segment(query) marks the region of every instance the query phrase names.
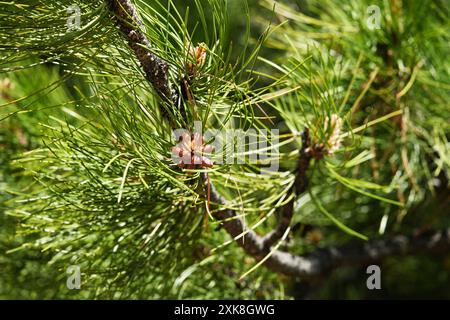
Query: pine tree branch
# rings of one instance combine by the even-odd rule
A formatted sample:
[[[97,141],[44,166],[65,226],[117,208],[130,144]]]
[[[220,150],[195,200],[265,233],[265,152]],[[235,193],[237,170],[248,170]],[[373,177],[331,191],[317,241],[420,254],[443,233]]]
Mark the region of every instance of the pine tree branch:
[[[377,262],[389,257],[398,256],[404,256],[422,254],[445,254],[450,253],[450,228],[442,230],[435,230],[417,235],[397,235],[387,239],[379,239],[366,242],[361,242],[354,244],[349,244],[338,247],[333,247],[318,249],[309,255],[309,258],[321,261],[321,266],[320,270],[322,274],[328,271],[341,266],[362,265]]]
[[[295,176],[294,184],[290,192],[294,192],[295,196],[282,208],[279,224],[275,230],[265,236],[263,240],[266,247],[269,248],[279,240],[280,240],[290,225],[293,215],[295,202],[297,197],[306,191],[308,184],[307,171],[312,157],[309,151],[311,143],[308,129],[306,128],[302,134],[302,146],[299,152],[299,156]]]
[[[442,231],[435,231],[415,236],[398,235],[386,240],[381,239],[365,242],[360,241],[342,246],[334,246],[326,248],[320,248],[305,256],[299,256],[279,250],[271,252],[265,243],[265,239],[249,228],[243,220],[239,218],[233,210],[227,209],[219,211],[214,211],[213,216],[221,222],[224,228],[244,250],[248,254],[260,261],[270,254],[269,258],[263,262],[265,266],[276,272],[291,276],[298,277],[304,280],[312,280],[322,277],[338,267],[356,265],[362,265],[380,261],[388,257],[413,255],[421,253],[432,254],[441,254],[450,253],[450,228]],[[211,202],[222,205],[227,205],[227,201],[211,185]]]
[[[137,13],[136,9],[130,0],[106,0],[109,8],[116,16],[115,21],[126,38],[127,38],[129,47],[133,50],[145,73],[147,80],[151,83],[158,94],[163,100],[172,104],[176,105],[178,101],[178,95],[175,90],[172,90],[169,80],[169,67],[168,63],[153,53],[149,52],[150,43],[143,30],[143,24]]]

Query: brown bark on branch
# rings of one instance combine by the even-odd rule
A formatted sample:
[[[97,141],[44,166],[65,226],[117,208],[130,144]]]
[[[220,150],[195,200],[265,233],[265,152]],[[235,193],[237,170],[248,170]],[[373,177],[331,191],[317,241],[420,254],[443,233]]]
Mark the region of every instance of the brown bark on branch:
[[[168,63],[149,51],[150,43],[145,34],[142,22],[138,16],[135,8],[130,0],[106,0],[110,10],[116,15],[116,23],[128,41],[128,45],[134,52],[136,57],[140,63],[148,81],[152,84],[155,90],[164,101],[169,102],[174,105],[177,105],[178,97],[176,91],[171,88],[169,81],[169,67]]]
[[[312,157],[309,151],[311,145],[311,141],[307,127],[302,134],[302,145],[299,152],[299,156],[295,173],[295,180],[292,188],[289,192],[294,192],[295,195],[281,210],[280,220],[276,229],[264,237],[264,245],[269,248],[282,238],[282,237],[290,225],[293,215],[296,198],[307,190],[308,182],[307,172]]]

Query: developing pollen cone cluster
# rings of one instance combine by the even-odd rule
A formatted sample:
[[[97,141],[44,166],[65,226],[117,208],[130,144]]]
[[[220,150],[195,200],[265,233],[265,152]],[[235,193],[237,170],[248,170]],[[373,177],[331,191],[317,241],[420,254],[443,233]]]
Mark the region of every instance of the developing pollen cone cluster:
[[[172,158],[179,167],[187,169],[193,169],[197,167],[208,168],[213,166],[213,161],[206,156],[209,155],[214,151],[214,146],[206,144],[203,137],[198,133],[191,134],[189,133],[185,133],[180,136],[180,141],[176,146],[172,148]]]

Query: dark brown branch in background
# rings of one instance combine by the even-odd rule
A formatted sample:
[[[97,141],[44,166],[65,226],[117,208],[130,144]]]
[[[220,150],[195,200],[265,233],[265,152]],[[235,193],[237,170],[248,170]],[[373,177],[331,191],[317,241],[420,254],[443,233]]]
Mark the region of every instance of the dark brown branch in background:
[[[298,256],[279,250],[270,251],[270,247],[281,238],[289,226],[294,210],[295,198],[282,208],[280,223],[276,229],[264,238],[250,229],[234,210],[217,207],[213,214],[230,236],[236,239],[236,243],[243,248],[246,253],[258,260],[266,258],[264,265],[276,272],[291,276],[299,277],[305,280],[319,278],[335,268],[346,265],[358,265],[372,263],[391,256],[401,256],[422,253],[433,253],[440,254],[450,252],[450,229],[422,234],[418,236],[405,236],[399,235],[387,240],[376,240],[368,242],[361,241],[343,246],[318,249],[305,256]],[[148,50],[150,43],[142,31],[142,24],[131,1],[127,0],[105,0],[116,17],[116,23],[128,40],[128,44],[141,64],[147,79],[153,86],[160,97],[175,106],[178,102],[177,90],[172,90],[169,81],[169,64]],[[303,135],[303,141],[299,156],[293,190],[296,196],[306,191],[308,182],[306,173],[311,159],[309,134],[306,129]],[[228,206],[228,201],[220,195],[212,183],[210,189],[210,198],[213,205]],[[202,180],[206,186],[208,180],[206,174],[201,174]]]

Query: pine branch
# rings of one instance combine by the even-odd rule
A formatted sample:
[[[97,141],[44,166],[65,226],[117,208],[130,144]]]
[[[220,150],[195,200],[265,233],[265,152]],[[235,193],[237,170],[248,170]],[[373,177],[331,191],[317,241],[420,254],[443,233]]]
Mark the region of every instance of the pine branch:
[[[307,169],[308,171],[310,161],[312,157],[309,151],[310,149],[311,143],[308,129],[306,128],[302,134],[302,146],[299,152],[299,156],[296,171],[296,176],[294,184],[290,192],[294,192],[295,196],[283,207],[279,223],[276,229],[264,237],[264,244],[268,249],[279,240],[284,234],[289,226],[293,216],[295,201],[297,197],[306,191],[308,183],[307,174]]]
[[[265,242],[266,240],[248,227],[243,220],[239,218],[233,210],[227,209],[213,212],[215,218],[221,221],[224,228],[233,238],[240,238],[236,242],[250,255],[260,261],[270,252],[270,257],[264,262],[265,266],[276,272],[291,276],[299,277],[304,280],[310,280],[320,278],[338,267],[354,265],[362,265],[382,260],[388,257],[413,255],[421,253],[432,254],[444,254],[450,252],[450,228],[445,230],[432,232],[416,236],[399,235],[387,240],[375,240],[368,242],[359,242],[337,247],[320,248],[305,256],[299,256],[279,250],[271,252]],[[211,185],[211,201],[226,206],[227,201]]]
[[[143,30],[143,24],[137,13],[136,9],[130,0],[106,0],[110,10],[116,15],[116,23],[128,41],[129,47],[133,50],[145,73],[147,79],[153,86],[160,97],[165,101],[176,105],[178,101],[178,95],[175,90],[172,90],[169,80],[169,67],[168,63],[153,53],[149,52],[150,43]]]
[[[450,228],[440,230],[435,230],[417,235],[397,235],[387,239],[379,239],[367,242],[353,244],[349,244],[338,247],[331,247],[322,249],[318,249],[309,255],[308,259],[319,261],[319,273],[323,274],[330,270],[343,266],[362,265],[377,262],[389,257],[414,255],[421,254],[446,254],[450,252]]]

